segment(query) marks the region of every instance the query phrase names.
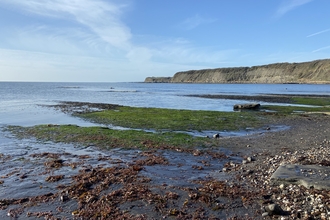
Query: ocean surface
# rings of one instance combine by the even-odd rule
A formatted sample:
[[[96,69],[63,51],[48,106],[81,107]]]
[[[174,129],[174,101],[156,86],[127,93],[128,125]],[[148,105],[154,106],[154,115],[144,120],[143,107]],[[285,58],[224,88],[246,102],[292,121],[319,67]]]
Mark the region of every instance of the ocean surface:
[[[72,101],[116,104],[128,106],[144,107],[201,110],[232,111],[234,104],[248,102],[240,100],[210,99],[194,97],[188,97],[184,95],[203,94],[232,94],[237,95],[276,94],[307,94],[330,95],[330,85],[296,84],[165,84],[133,83],[86,83],[30,82],[0,82],[0,127],[4,125],[31,125],[49,123],[65,124],[70,123],[75,123],[83,126],[88,123],[42,106],[45,105],[55,104],[61,101]]]

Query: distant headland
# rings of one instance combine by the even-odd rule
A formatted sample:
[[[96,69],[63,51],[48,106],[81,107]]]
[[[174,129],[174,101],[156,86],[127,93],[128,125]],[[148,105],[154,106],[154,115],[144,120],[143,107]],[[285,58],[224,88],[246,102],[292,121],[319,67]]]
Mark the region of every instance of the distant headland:
[[[248,67],[235,67],[211,69],[193,70],[178,72],[172,77],[147,77],[144,82],[149,83],[271,83],[293,83],[291,84],[297,83],[326,84],[330,84],[330,59],[325,59],[321,60],[317,60],[308,62],[294,63],[276,63],[272,64]]]

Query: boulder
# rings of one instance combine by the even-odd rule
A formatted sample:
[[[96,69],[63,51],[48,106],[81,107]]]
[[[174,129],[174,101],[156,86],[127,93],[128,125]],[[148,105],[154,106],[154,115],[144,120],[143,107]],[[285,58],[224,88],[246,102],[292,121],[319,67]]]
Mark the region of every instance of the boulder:
[[[266,206],[265,209],[265,210],[268,214],[268,215],[272,216],[270,215],[282,215],[284,213],[282,208],[277,204],[270,204]]]
[[[270,179],[271,185],[282,185],[280,184],[288,185],[292,184],[301,185],[307,188],[314,188],[320,190],[330,190],[330,179],[329,175],[330,171],[330,167],[327,166],[311,165],[287,164],[278,166],[278,168],[273,174]]]
[[[256,110],[260,108],[260,104],[258,103],[248,103],[246,104],[237,104],[233,106],[234,110],[241,110],[245,109],[250,110]]]

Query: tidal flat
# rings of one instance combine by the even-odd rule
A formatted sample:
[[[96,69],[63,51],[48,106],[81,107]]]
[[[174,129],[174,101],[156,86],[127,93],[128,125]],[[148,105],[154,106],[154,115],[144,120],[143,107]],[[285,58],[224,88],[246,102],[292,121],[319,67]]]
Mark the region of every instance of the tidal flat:
[[[319,190],[290,184],[274,187],[269,178],[280,164],[292,163],[297,164],[329,164],[330,149],[329,138],[330,131],[329,104],[327,97],[316,102],[308,97],[296,100],[295,104],[301,104],[306,106],[275,105],[263,106],[257,111],[230,112],[173,110],[172,109],[138,108],[97,103],[63,102],[58,105],[48,106],[98,124],[101,126],[82,127],[71,125],[46,124],[28,127],[10,126],[6,128],[8,133],[22,142],[26,141],[29,145],[22,147],[22,154],[18,155],[3,152],[0,157],[2,165],[9,168],[1,170],[0,184],[6,198],[0,198],[0,216],[30,219],[42,217],[46,219],[155,219],[271,219],[281,217],[285,219],[302,218],[327,219],[330,215],[330,191],[326,189]],[[30,191],[12,196],[10,192],[15,192],[15,185],[25,185]],[[224,135],[234,131],[241,132],[247,130],[256,132],[234,136]],[[215,138],[211,135],[202,136],[193,134],[207,130],[209,134],[224,134]],[[269,211],[272,204],[280,209]],[[46,144],[51,147],[42,149],[41,145]],[[276,131],[275,126],[286,126]]]

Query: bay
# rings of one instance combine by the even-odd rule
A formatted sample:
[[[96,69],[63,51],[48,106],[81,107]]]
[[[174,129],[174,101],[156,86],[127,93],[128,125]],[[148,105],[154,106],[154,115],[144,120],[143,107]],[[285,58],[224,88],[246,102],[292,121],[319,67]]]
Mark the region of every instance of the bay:
[[[249,95],[272,94],[299,94],[330,95],[330,85],[300,84],[178,84],[158,83],[154,84],[146,83],[88,83],[42,82],[0,82],[0,126],[9,124],[22,125],[31,125],[49,123],[76,123],[80,125],[88,125],[88,123],[51,110],[39,105],[44,105],[55,104],[61,101],[71,101],[101,103],[106,103],[137,107],[149,107],[179,109],[201,110],[232,111],[235,104],[248,102],[242,100],[210,99],[195,97],[189,97],[185,95],[196,95],[208,94],[215,95],[219,94],[230,95]],[[271,103],[260,103],[263,104],[273,104]]]

